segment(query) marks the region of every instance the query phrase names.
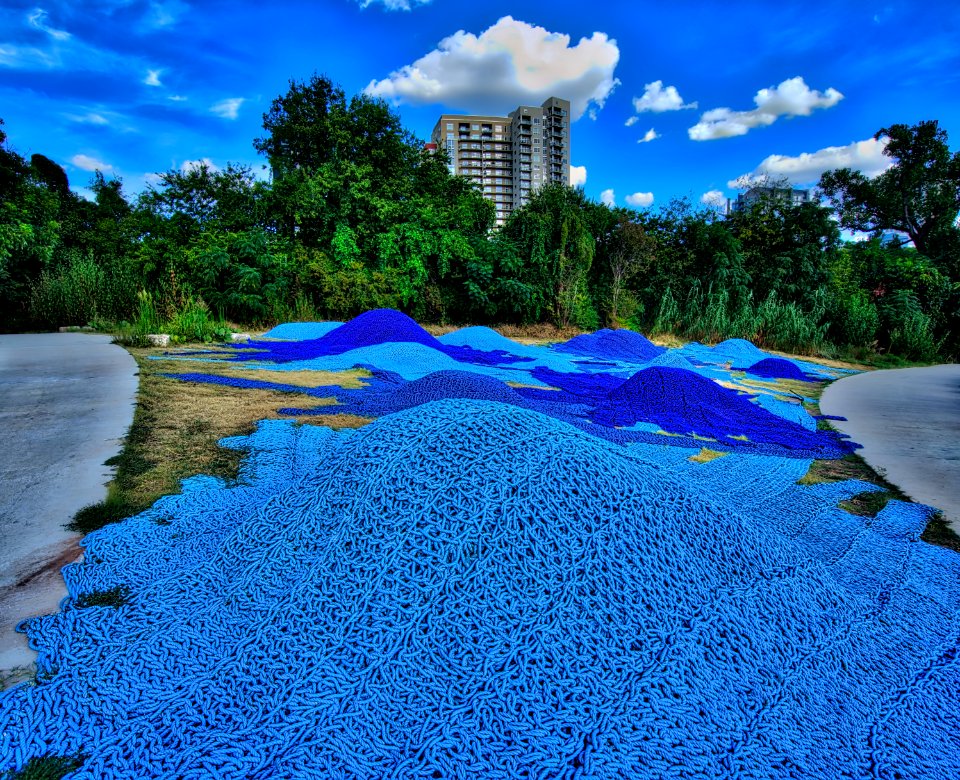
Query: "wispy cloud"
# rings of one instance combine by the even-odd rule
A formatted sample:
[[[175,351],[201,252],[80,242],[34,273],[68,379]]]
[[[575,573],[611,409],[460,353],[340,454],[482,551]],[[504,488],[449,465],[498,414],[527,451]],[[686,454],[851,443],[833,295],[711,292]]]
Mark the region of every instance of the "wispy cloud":
[[[141,25],[149,29],[163,29],[172,27],[189,8],[187,4],[178,0],[150,0]]]
[[[110,124],[109,120],[100,114],[95,112],[90,112],[81,115],[71,114],[67,114],[66,118],[73,122],[81,124],[88,124],[102,126]]]
[[[571,36],[505,16],[478,35],[461,30],[440,41],[436,48],[381,80],[372,80],[364,90],[370,95],[417,105],[441,103],[452,106],[468,106],[473,111],[508,111],[519,105],[540,103],[553,94],[569,99],[574,121],[585,114],[595,115],[620,81],[613,77],[620,53],[616,41],[600,31],[571,45]]]
[[[247,98],[238,97],[233,98],[227,98],[220,101],[211,106],[209,110],[216,115],[225,119],[234,120],[238,118],[239,110]]]
[[[154,86],[158,87],[163,85],[160,80],[160,76],[163,72],[163,69],[148,69],[147,74],[143,80],[143,84],[150,86]]]
[[[392,11],[410,11],[416,6],[428,4],[431,0],[356,0],[362,8],[366,8],[372,5],[381,4],[385,10]]]
[[[642,138],[638,139],[638,143],[645,143],[650,142],[657,139],[661,137],[660,135],[656,133],[655,129],[652,128],[647,131]]]
[[[47,34],[56,41],[64,41],[68,40],[72,37],[70,33],[63,30],[56,29],[49,26],[47,22],[48,14],[46,10],[40,8],[36,8],[27,15],[27,21],[30,26]]]
[[[98,159],[84,154],[77,154],[70,158],[70,162],[75,166],[83,170],[92,172],[97,170],[104,171],[108,171],[113,170],[113,166]]]
[[[771,125],[780,117],[808,116],[816,109],[830,108],[838,103],[844,97],[837,89],[829,88],[823,93],[809,88],[800,76],[781,82],[778,86],[759,90],[754,97],[755,109],[743,111],[736,111],[726,107],[709,110],[701,116],[700,122],[687,130],[691,140],[703,141],[744,135],[753,128]]]

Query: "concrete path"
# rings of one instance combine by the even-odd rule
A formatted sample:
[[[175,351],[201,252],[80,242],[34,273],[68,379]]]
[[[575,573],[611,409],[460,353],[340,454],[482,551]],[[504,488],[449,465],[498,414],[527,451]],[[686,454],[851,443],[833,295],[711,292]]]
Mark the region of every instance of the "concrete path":
[[[960,364],[929,367],[878,371],[849,376],[828,386],[819,401],[822,413],[847,417],[847,422],[832,423],[864,447],[858,453],[878,472],[912,499],[941,509],[953,529],[960,534]]]
[[[25,617],[53,612],[66,594],[59,568],[79,557],[78,537],[63,527],[81,507],[104,500],[112,470],[102,464],[119,452],[132,420],[137,386],[137,366],[131,355],[104,335],[72,333],[0,335],[0,683],[33,666],[36,654],[27,647],[25,637],[14,632],[15,625]]]

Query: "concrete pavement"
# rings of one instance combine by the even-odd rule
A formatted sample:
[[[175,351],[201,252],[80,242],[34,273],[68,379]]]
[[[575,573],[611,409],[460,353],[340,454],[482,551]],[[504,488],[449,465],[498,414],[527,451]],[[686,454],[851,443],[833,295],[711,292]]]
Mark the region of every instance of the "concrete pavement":
[[[16,624],[25,617],[53,612],[66,593],[59,569],[79,556],[78,537],[63,528],[79,508],[103,500],[112,471],[103,462],[118,453],[132,420],[138,383],[136,363],[130,354],[103,335],[74,333],[0,335],[0,681],[10,675],[10,669],[32,666],[36,657],[23,636],[13,632]]]
[[[828,386],[820,399],[820,409],[824,414],[844,416],[848,421],[832,423],[841,431],[863,446],[859,453],[871,467],[915,501],[940,508],[953,529],[960,534],[960,364],[929,367],[876,371],[843,378]]]

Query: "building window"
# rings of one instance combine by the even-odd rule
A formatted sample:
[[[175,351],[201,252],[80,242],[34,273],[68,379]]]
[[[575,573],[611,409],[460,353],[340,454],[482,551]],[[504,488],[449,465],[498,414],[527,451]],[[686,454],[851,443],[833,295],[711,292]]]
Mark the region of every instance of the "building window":
[[[453,123],[446,123],[446,129],[449,130],[453,130]]]

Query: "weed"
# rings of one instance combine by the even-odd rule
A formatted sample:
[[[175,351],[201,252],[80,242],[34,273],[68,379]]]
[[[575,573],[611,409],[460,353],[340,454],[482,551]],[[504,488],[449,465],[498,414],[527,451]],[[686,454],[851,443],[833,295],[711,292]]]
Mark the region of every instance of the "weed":
[[[101,591],[95,591],[79,596],[73,603],[78,608],[83,608],[97,606],[118,608],[126,604],[130,594],[129,588],[122,586],[117,586],[113,588]]]
[[[84,756],[59,756],[47,755],[47,756],[31,758],[20,770],[6,772],[0,776],[0,780],[59,780],[68,774],[79,769],[84,764]]]

